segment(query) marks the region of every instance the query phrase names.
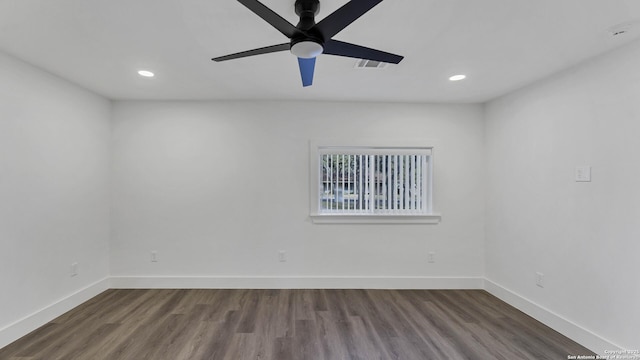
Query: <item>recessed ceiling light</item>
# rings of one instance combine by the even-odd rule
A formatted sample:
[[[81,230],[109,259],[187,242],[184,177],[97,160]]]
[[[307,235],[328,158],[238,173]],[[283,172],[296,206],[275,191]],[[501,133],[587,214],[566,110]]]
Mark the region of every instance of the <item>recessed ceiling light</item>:
[[[462,80],[466,78],[466,75],[460,74],[458,75],[454,75],[450,77],[449,78],[450,81],[458,81]]]
[[[137,72],[140,76],[147,77],[154,77],[154,73],[150,71],[145,70],[141,70]]]

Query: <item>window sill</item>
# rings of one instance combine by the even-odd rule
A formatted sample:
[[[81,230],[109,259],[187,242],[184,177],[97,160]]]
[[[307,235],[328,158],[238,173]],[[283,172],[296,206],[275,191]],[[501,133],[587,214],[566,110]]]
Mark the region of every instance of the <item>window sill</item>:
[[[314,224],[438,224],[441,220],[441,214],[410,215],[400,215],[378,214],[325,214],[313,213],[309,215]]]

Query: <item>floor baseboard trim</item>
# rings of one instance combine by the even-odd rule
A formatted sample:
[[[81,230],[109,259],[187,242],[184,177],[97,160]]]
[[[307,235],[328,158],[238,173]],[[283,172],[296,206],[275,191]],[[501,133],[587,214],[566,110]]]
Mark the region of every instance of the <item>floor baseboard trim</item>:
[[[79,290],[72,294],[64,298],[57,301],[52,304],[6,326],[0,329],[0,349],[42,326],[59,316],[85,302],[110,288],[110,283],[109,278],[104,278]]]
[[[334,277],[330,276],[228,276],[202,277],[120,277],[116,276],[111,278],[111,288],[216,288],[287,289],[483,289],[484,279],[480,277],[384,277],[352,276],[346,277],[338,276]]]
[[[622,350],[621,347],[609,341],[552,311],[488,279],[485,279],[485,290],[514,307],[555,330],[600,355],[605,354],[605,350]],[[582,355],[580,354],[571,354],[574,355]]]

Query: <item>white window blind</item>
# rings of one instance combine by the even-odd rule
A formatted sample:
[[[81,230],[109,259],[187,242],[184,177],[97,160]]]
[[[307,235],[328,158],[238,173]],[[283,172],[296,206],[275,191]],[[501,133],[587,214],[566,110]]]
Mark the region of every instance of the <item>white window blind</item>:
[[[386,215],[406,215],[429,214],[431,204],[431,150],[427,148],[320,147],[318,151],[318,177],[318,213],[329,215],[367,214]]]

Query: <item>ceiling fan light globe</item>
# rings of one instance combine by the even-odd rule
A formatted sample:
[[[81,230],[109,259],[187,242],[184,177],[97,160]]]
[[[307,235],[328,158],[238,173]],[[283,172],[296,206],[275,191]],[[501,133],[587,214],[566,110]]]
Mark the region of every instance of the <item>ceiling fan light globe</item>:
[[[311,41],[302,41],[292,45],[290,50],[292,54],[293,54],[299,58],[307,59],[314,58],[323,53],[323,46],[317,42]]]

